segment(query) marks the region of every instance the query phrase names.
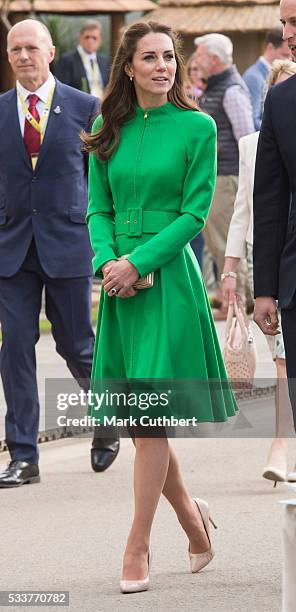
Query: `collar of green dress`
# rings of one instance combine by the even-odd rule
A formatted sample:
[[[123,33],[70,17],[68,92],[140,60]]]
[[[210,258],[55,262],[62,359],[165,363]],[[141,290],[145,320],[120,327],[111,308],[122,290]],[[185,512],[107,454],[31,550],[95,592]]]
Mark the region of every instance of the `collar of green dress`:
[[[136,106],[136,112],[137,116],[144,117],[145,117],[145,115],[157,117],[164,113],[168,110],[168,108],[172,106],[171,102],[166,102],[166,103],[158,107],[151,108],[149,109],[145,109],[141,108],[137,103]]]

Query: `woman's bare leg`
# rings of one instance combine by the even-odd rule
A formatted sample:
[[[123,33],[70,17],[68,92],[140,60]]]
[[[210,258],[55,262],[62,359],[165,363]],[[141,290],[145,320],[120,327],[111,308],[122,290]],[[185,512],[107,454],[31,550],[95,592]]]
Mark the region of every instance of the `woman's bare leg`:
[[[177,517],[189,540],[191,553],[202,553],[209,549],[209,544],[207,536],[205,532],[202,520],[195,503],[190,496],[187,490],[182,476],[178,459],[173,448],[169,445],[169,465],[166,478],[162,492],[172,506],[176,513]]]
[[[147,576],[148,568],[147,564],[151,527],[158,502],[163,489],[167,474],[169,463],[169,453],[168,442],[166,438],[144,438],[136,437],[134,440],[136,451],[134,467],[134,491],[135,499],[134,516],[131,529],[128,538],[123,563],[122,580],[142,580]]]
[[[135,512],[131,530],[129,535],[123,562],[123,580],[140,580],[145,578],[147,574],[147,552],[149,548],[150,533],[153,519],[161,492],[165,495],[177,514],[178,519],[188,537],[191,553],[198,553],[205,552],[209,547],[208,539],[204,529],[203,523],[196,505],[190,497],[186,489],[181,473],[178,460],[174,451],[165,438],[132,438],[136,449],[134,480],[135,504]]]

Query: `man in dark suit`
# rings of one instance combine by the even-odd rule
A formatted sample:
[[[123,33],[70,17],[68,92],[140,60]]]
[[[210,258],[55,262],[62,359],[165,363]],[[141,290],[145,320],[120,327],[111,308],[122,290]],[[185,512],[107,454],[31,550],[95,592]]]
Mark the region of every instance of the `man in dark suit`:
[[[73,51],[63,54],[55,66],[54,73],[60,81],[78,89],[92,94],[101,98],[104,89],[108,82],[111,68],[110,60],[104,55],[98,52],[102,42],[101,24],[97,21],[89,20],[83,26],[80,31],[79,44],[77,48]]]
[[[255,320],[265,334],[276,335],[278,327],[277,300],[281,310],[289,388],[294,417],[294,424],[296,425],[296,254],[296,115],[296,77],[294,76],[271,89],[267,95],[258,147],[256,166],[254,194],[254,279],[256,303],[255,308]],[[296,60],[296,0],[281,0],[280,11],[283,28],[283,39],[287,41],[295,62]]]
[[[49,31],[35,20],[25,20],[15,25],[8,34],[8,58],[17,80],[16,88],[0,96],[0,318],[2,330],[1,373],[7,407],[6,422],[6,440],[11,457],[9,467],[0,474],[0,489],[39,481],[37,440],[39,416],[35,347],[39,337],[39,319],[42,291],[45,287],[46,313],[51,323],[57,351],[65,360],[74,377],[83,380],[86,389],[90,378],[94,337],[91,324],[91,290],[92,284],[91,251],[85,219],[87,200],[87,184],[86,159],[81,150],[80,133],[82,129],[88,130],[98,110],[98,100],[90,95],[79,92],[55,80],[49,70],[49,65],[55,55]],[[98,472],[108,467],[118,452],[118,441],[102,439],[94,444],[100,448],[95,450]]]

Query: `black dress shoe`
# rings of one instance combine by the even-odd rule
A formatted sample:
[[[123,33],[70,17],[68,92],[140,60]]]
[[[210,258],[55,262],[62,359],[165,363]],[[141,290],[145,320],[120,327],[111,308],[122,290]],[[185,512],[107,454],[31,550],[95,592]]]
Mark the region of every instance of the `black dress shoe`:
[[[91,463],[92,469],[96,472],[101,472],[106,470],[113,462],[117,456],[119,451],[120,445],[119,440],[114,440],[110,439],[109,441],[105,440],[104,442],[104,446],[100,448],[91,448]],[[94,443],[98,444],[100,439],[95,439]],[[102,443],[102,439],[100,442]]]
[[[38,465],[29,463],[25,461],[12,460],[4,471],[0,472],[0,488],[9,488],[21,486],[20,485],[40,482],[40,478]]]

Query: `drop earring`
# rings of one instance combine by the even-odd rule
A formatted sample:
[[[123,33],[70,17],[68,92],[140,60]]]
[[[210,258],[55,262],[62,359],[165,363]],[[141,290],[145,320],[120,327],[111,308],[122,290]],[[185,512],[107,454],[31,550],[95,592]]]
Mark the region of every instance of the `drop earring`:
[[[130,77],[129,76],[131,83],[133,81],[133,77],[131,74]]]

